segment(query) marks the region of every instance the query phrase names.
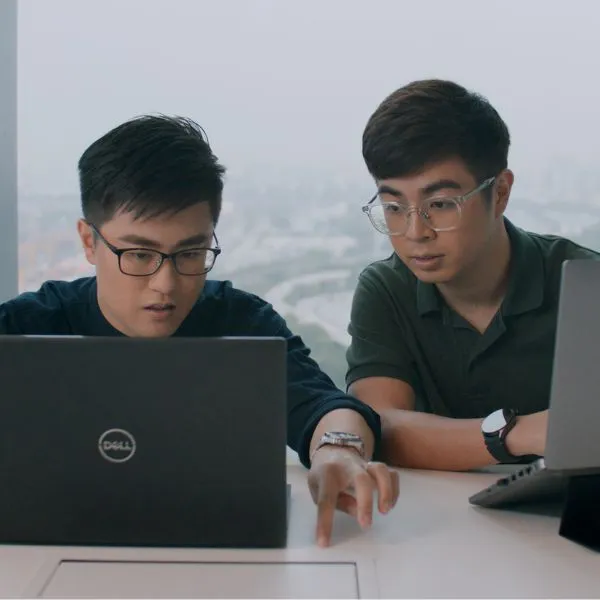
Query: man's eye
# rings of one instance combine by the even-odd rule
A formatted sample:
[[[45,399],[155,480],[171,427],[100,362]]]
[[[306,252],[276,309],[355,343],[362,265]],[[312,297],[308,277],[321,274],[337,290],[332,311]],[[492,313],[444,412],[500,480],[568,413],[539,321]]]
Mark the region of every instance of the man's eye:
[[[426,205],[426,209],[429,210],[439,211],[456,209],[457,205],[456,202],[452,199],[439,198],[430,200]]]
[[[386,203],[382,204],[383,209],[386,213],[397,214],[403,213],[407,211],[406,210],[405,208],[397,204],[393,203]]]
[[[205,252],[206,251],[198,250],[194,250],[190,251],[187,251],[180,254],[181,257],[186,260],[193,260],[201,258]]]
[[[157,258],[152,253],[144,252],[128,252],[126,256],[130,259],[140,262],[148,262]]]

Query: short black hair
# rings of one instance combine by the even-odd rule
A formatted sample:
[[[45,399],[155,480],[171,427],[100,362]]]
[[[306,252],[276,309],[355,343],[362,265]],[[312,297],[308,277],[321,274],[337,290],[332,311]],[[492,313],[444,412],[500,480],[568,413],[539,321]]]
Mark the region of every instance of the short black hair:
[[[382,102],[369,119],[363,134],[362,145],[363,156],[369,172],[377,180],[408,176],[419,173],[431,165],[455,157],[462,159],[474,178],[480,181],[498,174],[507,167],[510,142],[509,130],[494,107],[481,95],[470,91],[455,82],[438,79],[428,79],[413,82],[393,92]]]
[[[174,214],[201,202],[208,202],[213,220],[216,225],[221,211],[224,168],[213,153],[203,128],[190,119],[178,116],[172,117],[161,115],[142,115],[117,126],[90,145],[82,155],[78,163],[82,210],[84,218],[98,227],[111,219],[120,211],[133,213],[135,218],[151,218],[167,214]]]

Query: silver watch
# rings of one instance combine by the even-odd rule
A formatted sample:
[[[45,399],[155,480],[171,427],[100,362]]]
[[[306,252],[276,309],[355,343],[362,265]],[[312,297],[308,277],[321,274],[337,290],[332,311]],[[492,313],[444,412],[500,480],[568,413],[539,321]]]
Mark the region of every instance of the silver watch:
[[[327,445],[354,448],[364,460],[365,457],[365,450],[364,443],[361,437],[355,434],[351,433],[335,431],[331,431],[324,434],[313,451],[311,457],[311,462],[317,450]]]

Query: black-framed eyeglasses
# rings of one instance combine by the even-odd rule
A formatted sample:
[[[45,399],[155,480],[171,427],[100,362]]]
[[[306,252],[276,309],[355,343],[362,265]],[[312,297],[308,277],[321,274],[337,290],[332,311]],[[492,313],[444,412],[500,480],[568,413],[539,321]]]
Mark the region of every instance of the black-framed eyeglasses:
[[[395,201],[382,201],[378,192],[362,209],[362,212],[368,215],[371,223],[376,230],[386,235],[399,236],[405,235],[408,229],[410,215],[414,212],[421,218],[429,228],[437,232],[456,230],[460,223],[462,212],[462,205],[470,198],[492,185],[497,177],[492,177],[487,179],[471,191],[461,196],[448,197],[442,196],[435,196],[424,201],[418,206],[411,206]]]
[[[165,260],[170,259],[177,273],[186,276],[198,276],[208,273],[214,266],[217,256],[222,252],[216,234],[212,233],[216,247],[196,247],[183,249],[169,254],[153,249],[133,247],[129,248],[118,248],[106,240],[95,225],[88,222],[89,226],[110,251],[117,256],[120,271],[126,275],[140,277],[153,275],[160,269]]]

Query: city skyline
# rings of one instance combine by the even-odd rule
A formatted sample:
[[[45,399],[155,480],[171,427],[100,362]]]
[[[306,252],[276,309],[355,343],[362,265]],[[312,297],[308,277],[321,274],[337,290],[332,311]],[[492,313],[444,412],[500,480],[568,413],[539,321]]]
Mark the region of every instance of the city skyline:
[[[213,279],[229,279],[237,287],[259,295],[271,303],[287,319],[292,330],[300,334],[312,349],[315,357],[339,385],[343,385],[345,362],[344,352],[349,340],[347,328],[353,291],[360,270],[372,261],[389,256],[392,251],[388,238],[374,231],[361,209],[368,186],[349,199],[348,188],[336,181],[302,181],[293,186],[288,180],[282,188],[271,182],[255,187],[246,180],[228,187],[218,231],[223,251],[209,277]],[[46,279],[70,279],[93,274],[93,267],[87,263],[76,234],[76,222],[80,215],[78,195],[70,194],[49,196],[21,196],[19,228],[19,283],[21,291],[37,289]],[[541,178],[542,186],[538,191],[546,203],[514,194],[506,214],[517,226],[537,232],[564,235],[595,249],[600,249],[600,216],[597,196],[586,195],[588,204],[564,203],[552,180]],[[576,192],[578,182],[585,187],[578,171],[563,174],[564,181]]]

